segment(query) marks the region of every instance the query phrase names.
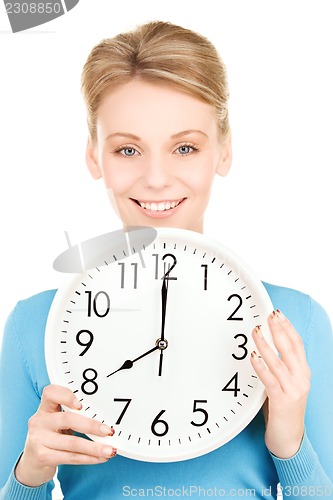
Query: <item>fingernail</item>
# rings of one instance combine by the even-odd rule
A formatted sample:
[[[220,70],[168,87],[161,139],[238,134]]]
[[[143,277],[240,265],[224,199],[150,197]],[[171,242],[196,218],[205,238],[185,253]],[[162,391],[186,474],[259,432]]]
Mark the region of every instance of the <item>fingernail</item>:
[[[275,324],[277,324],[279,321],[279,319],[276,311],[274,310],[271,314],[270,316]]]
[[[261,329],[261,325],[257,325],[255,328],[256,334],[257,332],[258,337],[262,339],[263,337],[262,331]]]
[[[102,451],[104,456],[111,458],[115,456],[117,452],[118,451],[114,448],[110,447],[104,447]]]
[[[100,432],[103,434],[108,435],[112,435],[114,434],[114,430],[108,426],[106,424],[102,424],[100,427]],[[113,430],[113,432],[111,431]]]
[[[75,398],[74,402],[73,403],[74,408],[78,409],[79,410],[83,409],[82,408],[82,404]]]
[[[254,352],[251,352],[251,358],[252,358],[257,362],[259,362],[259,359],[257,354],[256,351],[252,351]]]
[[[277,308],[276,312],[280,320],[283,321],[286,319],[282,312],[278,309]]]

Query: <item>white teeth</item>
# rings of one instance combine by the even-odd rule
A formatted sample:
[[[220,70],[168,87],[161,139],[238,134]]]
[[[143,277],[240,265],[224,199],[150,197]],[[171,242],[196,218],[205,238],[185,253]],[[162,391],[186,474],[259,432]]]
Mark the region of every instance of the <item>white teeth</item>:
[[[179,201],[167,202],[158,202],[160,203],[152,202],[153,203],[137,201],[138,202],[142,208],[154,211],[163,211],[168,210],[174,208],[179,205],[182,200],[177,200]]]

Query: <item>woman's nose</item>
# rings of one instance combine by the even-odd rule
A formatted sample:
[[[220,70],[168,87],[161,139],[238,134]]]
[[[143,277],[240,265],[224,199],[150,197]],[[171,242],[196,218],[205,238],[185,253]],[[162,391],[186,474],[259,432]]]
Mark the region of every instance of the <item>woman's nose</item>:
[[[172,174],[170,166],[168,160],[157,155],[146,160],[144,172],[144,178],[146,186],[151,188],[160,189],[170,185],[172,178]]]

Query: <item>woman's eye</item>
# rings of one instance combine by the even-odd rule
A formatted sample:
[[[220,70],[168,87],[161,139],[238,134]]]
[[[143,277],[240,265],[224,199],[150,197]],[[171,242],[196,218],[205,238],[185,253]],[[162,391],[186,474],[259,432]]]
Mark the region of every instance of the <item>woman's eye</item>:
[[[178,148],[177,149],[178,153],[182,155],[187,155],[193,152],[197,151],[197,149],[193,146],[187,145],[183,145]]]
[[[133,147],[125,147],[118,151],[120,152],[124,155],[130,157],[135,155],[136,151]]]

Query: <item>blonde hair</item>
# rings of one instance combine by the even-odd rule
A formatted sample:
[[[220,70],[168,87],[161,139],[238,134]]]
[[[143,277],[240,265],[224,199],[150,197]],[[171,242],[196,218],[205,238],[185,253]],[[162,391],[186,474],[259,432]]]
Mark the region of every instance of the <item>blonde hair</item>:
[[[167,22],[155,21],[141,25],[132,31],[119,34],[115,37],[103,40],[93,48],[83,68],[81,84],[82,93],[86,104],[88,126],[91,139],[96,142],[96,122],[98,110],[104,96],[119,86],[128,82],[135,78],[152,83],[172,86],[176,89],[191,95],[212,106],[216,113],[219,129],[224,137],[229,131],[228,108],[228,101],[229,93],[225,66],[213,44],[209,40],[195,32]]]

